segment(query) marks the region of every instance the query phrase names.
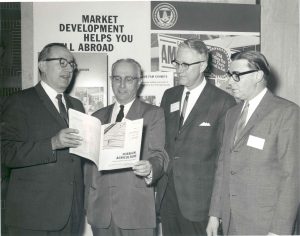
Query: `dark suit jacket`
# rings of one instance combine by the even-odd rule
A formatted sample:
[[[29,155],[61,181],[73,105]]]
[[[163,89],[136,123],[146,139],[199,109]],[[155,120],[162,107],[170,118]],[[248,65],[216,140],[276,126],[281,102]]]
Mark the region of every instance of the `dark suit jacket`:
[[[243,103],[239,104],[228,111],[225,123],[225,130],[221,152],[219,159],[209,215],[222,218],[224,234],[227,234],[231,211],[237,230],[238,234],[266,235],[269,231],[279,235],[283,234],[286,235],[291,234],[299,202],[299,126],[299,107],[291,102],[275,96],[269,92],[267,92],[249,120],[237,141],[233,144],[234,136],[237,122],[239,118]],[[249,136],[261,139],[256,143],[250,141]]]
[[[201,221],[208,218],[208,212],[215,170],[215,164],[218,153],[218,148],[220,145],[220,134],[222,130],[223,117],[228,109],[235,104],[234,98],[228,94],[212,85],[207,83],[189,115],[184,123],[180,133],[178,133],[180,110],[171,112],[170,108],[173,103],[180,102],[184,88],[183,86],[177,86],[165,91],[162,100],[161,105],[164,109],[166,122],[166,150],[170,158],[170,164],[167,173],[164,178],[159,182],[157,198],[158,208],[164,194],[167,176],[172,167],[175,187],[176,192],[180,209],[184,217],[191,221]]]
[[[67,125],[39,83],[38,85],[32,88],[24,90],[19,93],[8,98],[4,104],[1,116],[2,163],[11,169],[11,174],[8,186],[6,212],[6,223],[8,226],[34,230],[44,230],[55,231],[61,229],[67,222],[70,215],[72,200],[75,194],[80,204],[78,209],[82,209],[83,200],[83,185],[81,159],[69,153],[68,149],[52,151],[51,142],[51,138],[55,135],[62,129],[67,127]],[[84,109],[80,101],[67,95],[66,100],[68,107],[84,112]]]
[[[155,212],[154,193],[153,186],[147,186],[144,178],[135,175],[131,169],[127,169],[111,171],[106,171],[100,172],[94,164],[88,163],[85,167],[86,202],[88,223],[95,227],[100,228],[108,227],[112,217],[117,226],[124,229],[132,229],[155,228],[156,224]],[[132,120],[144,118],[143,129],[143,136],[140,160],[149,160],[153,168],[153,184],[162,175],[164,167],[167,165],[168,157],[164,150],[165,136],[165,123],[163,109],[140,101],[137,98],[133,103],[126,117],[128,119]],[[93,115],[101,120],[102,124],[106,124],[111,122],[111,116],[113,109],[113,104],[94,113]]]

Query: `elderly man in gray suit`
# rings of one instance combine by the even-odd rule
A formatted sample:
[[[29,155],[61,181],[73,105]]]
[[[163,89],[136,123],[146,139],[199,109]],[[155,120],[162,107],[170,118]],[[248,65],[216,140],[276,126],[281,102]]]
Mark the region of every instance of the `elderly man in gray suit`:
[[[164,113],[161,108],[143,102],[136,98],[137,92],[142,81],[142,70],[140,64],[132,59],[121,59],[114,63],[112,67],[112,88],[116,98],[116,102],[109,106],[101,109],[94,113],[93,115],[101,120],[103,124],[120,121],[124,118],[131,120],[143,118],[144,122],[141,152],[141,160],[135,164],[132,168],[126,169],[99,172],[96,166],[91,163],[88,164],[85,173],[87,217],[89,223],[92,227],[93,235],[114,236],[120,235],[137,236],[153,236],[156,225],[154,194],[154,190],[153,186],[163,173],[168,161],[168,156],[164,150],[165,134],[165,124]]]
[[[266,59],[261,53],[253,51],[245,51],[235,56],[230,66],[230,83],[235,97],[244,101],[229,110],[226,115],[224,136],[216,174],[209,215],[210,219],[207,228],[207,234],[211,236],[216,235],[220,218],[222,221],[224,234],[250,235],[286,235],[291,234],[296,216],[299,198],[299,107],[295,104],[272,94],[265,86],[271,69]]]

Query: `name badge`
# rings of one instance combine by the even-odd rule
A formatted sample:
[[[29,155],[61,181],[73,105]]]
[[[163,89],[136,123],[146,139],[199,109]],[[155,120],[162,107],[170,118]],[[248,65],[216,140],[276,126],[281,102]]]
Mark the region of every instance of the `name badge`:
[[[264,145],[265,141],[265,139],[261,138],[251,135],[250,134],[247,142],[247,146],[248,146],[258,149],[263,150]]]
[[[176,111],[179,110],[180,106],[179,100],[178,102],[176,102],[170,105],[170,111],[171,113]]]

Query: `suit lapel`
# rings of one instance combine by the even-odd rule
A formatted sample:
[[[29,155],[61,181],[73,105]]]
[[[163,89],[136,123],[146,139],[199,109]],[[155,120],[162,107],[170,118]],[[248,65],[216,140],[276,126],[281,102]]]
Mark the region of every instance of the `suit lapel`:
[[[126,119],[133,120],[141,118],[140,109],[142,104],[140,100],[136,98],[130,108],[126,116]]]
[[[61,116],[57,110],[55,106],[46,93],[42,87],[40,83],[38,83],[35,87],[37,93],[42,102],[49,112],[58,123],[63,127],[67,127],[67,125],[65,121]]]
[[[189,114],[180,131],[181,132],[192,123],[193,120],[198,117],[203,117],[203,121],[205,120],[207,113],[208,115],[208,110],[210,106],[211,102],[211,98],[212,99],[210,95],[211,93],[211,89],[209,84],[207,83],[204,88],[202,92],[196,102],[194,106]],[[178,123],[179,125],[179,120]]]
[[[268,90],[267,92],[254,112],[247,123],[244,129],[241,133],[240,137],[236,140],[236,145],[238,145],[249,133],[255,125],[256,124],[265,116],[269,113],[272,108],[271,103],[273,96]]]
[[[106,124],[114,122],[115,121],[111,121],[112,111],[113,113],[114,104],[111,105],[107,107],[107,112],[104,113],[103,120],[104,124]]]

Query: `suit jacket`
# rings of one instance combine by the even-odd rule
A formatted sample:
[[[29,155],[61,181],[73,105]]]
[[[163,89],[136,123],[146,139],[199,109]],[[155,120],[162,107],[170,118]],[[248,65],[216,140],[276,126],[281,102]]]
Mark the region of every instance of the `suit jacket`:
[[[210,215],[222,218],[224,234],[227,234],[230,217],[230,210],[236,226],[238,234],[251,234],[255,235],[266,234],[270,232],[277,234],[291,234],[299,202],[299,107],[291,102],[275,96],[267,92],[249,120],[240,136],[234,145],[233,141],[237,124],[243,104],[239,104],[228,111],[225,124],[225,130],[221,152],[218,163],[210,210]]]
[[[45,230],[54,231],[59,230],[64,227],[68,220],[70,215],[73,197],[76,195],[79,203],[78,209],[83,211],[83,178],[81,160],[80,158],[70,154],[68,149],[52,151],[51,138],[57,134],[60,130],[67,127],[67,125],[40,84],[32,88],[24,90],[19,93],[8,98],[4,104],[1,116],[2,163],[11,169],[11,173],[8,188],[6,206],[6,223],[8,226],[34,230]],[[71,108],[84,112],[84,109],[80,101],[67,95],[66,102]]]
[[[223,121],[222,117],[224,116],[228,108],[235,104],[234,98],[225,92],[212,85],[207,83],[182,127],[180,132],[178,132],[180,114],[180,110],[172,111],[171,108],[172,104],[180,102],[184,88],[183,86],[177,86],[165,91],[162,100],[161,105],[164,109],[166,122],[166,150],[170,158],[170,162],[168,170],[165,176],[159,183],[158,188],[157,199],[158,209],[165,192],[167,177],[172,168],[173,173],[174,183],[180,210],[184,217],[191,221],[201,221],[208,218],[208,214],[215,170],[215,164],[220,144],[220,133],[222,133]]]
[[[118,227],[125,229],[155,228],[156,224],[154,196],[153,186],[147,186],[144,178],[135,175],[131,169],[127,169],[111,171],[98,171],[96,165],[89,163],[85,165],[86,204],[88,221],[93,227],[102,228],[108,227],[112,217]],[[153,175],[152,184],[162,175],[164,166],[167,166],[168,156],[164,150],[165,134],[165,123],[163,111],[161,108],[142,102],[136,98],[128,112],[126,118],[132,120],[144,118],[143,129],[143,134],[141,152],[141,160],[149,160],[153,168]],[[93,115],[98,118],[105,124],[111,122],[111,116],[113,109],[113,104],[94,113]]]

